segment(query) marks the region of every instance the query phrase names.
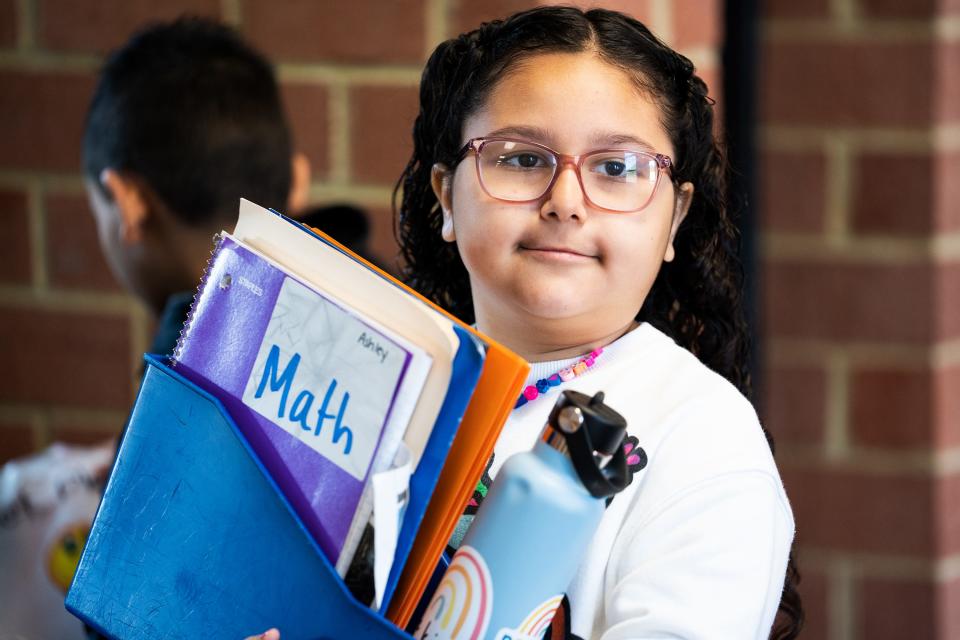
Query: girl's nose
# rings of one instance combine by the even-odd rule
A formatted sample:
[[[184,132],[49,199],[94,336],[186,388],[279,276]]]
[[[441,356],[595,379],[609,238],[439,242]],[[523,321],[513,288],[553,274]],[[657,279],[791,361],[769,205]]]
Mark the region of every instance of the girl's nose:
[[[563,220],[576,220],[582,223],[586,220],[587,213],[586,206],[586,200],[577,173],[576,165],[568,164],[558,168],[558,174],[551,189],[547,192],[545,200],[541,208],[541,216]]]

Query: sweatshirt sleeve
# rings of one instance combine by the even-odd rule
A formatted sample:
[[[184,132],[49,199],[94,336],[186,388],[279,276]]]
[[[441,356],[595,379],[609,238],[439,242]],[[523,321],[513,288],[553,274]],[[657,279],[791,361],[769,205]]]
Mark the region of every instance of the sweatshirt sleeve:
[[[606,574],[603,640],[656,638],[711,639],[767,639],[780,598],[793,531],[793,520],[777,477],[761,470],[741,470],[704,478],[651,508],[649,512],[636,508],[629,513],[612,551]]]

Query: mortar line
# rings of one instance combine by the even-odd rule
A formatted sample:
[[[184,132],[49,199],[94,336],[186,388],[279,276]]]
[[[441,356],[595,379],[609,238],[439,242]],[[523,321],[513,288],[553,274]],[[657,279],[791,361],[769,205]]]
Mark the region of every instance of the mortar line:
[[[428,0],[425,10],[425,27],[424,31],[425,39],[424,59],[426,59],[437,45],[448,38],[449,26],[449,17],[450,5],[449,0]]]
[[[17,50],[23,52],[31,52],[36,49],[37,39],[38,10],[36,4],[36,0],[17,0]]]
[[[43,197],[43,188],[39,179],[31,179],[27,185],[30,239],[32,286],[39,293],[49,289],[49,278],[46,241],[47,231],[47,223],[45,205]]]
[[[652,30],[656,36],[668,44],[672,45],[674,41],[675,37],[673,25],[673,14],[671,0],[650,0],[650,8],[651,22],[653,26]]]
[[[350,109],[350,92],[346,85],[338,82],[329,86],[328,93],[328,104],[329,108],[328,119],[329,134],[328,138],[329,144],[328,155],[329,181],[334,185],[341,186],[346,185],[350,182],[352,156],[351,143],[352,119]]]
[[[223,21],[233,27],[239,29],[243,26],[242,17],[242,8],[240,0],[220,0],[221,13]]]
[[[826,372],[827,394],[825,406],[825,429],[824,440],[825,454],[828,459],[838,459],[846,457],[849,451],[849,383],[850,369],[848,356],[840,350],[834,350],[828,354]]]

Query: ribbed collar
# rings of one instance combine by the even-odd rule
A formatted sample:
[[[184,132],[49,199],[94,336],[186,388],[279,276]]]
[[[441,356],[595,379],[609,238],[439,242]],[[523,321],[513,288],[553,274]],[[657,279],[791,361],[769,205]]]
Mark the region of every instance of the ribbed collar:
[[[539,380],[557,373],[562,369],[570,366],[581,360],[586,354],[574,357],[558,360],[530,363],[531,367],[525,386],[534,384]],[[628,342],[639,339],[645,334],[657,331],[652,326],[646,323],[642,323],[604,348],[604,352],[596,361],[596,366],[601,366]]]

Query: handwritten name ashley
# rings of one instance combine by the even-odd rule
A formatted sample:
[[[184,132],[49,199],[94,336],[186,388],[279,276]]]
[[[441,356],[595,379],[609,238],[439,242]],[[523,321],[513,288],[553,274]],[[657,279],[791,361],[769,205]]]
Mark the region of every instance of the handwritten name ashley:
[[[344,420],[350,398],[349,392],[343,392],[337,413],[330,413],[331,401],[338,385],[336,378],[332,378],[328,385],[322,401],[315,414],[314,424],[310,424],[311,412],[316,396],[308,389],[301,390],[296,396],[290,408],[288,420],[299,424],[304,431],[313,431],[313,436],[319,436],[326,421],[333,420],[332,435],[332,442],[335,446],[341,439],[345,439],[343,454],[349,456],[353,443],[353,432]],[[256,399],[261,398],[268,387],[271,392],[281,392],[277,418],[285,418],[288,398],[293,387],[301,357],[299,353],[295,353],[280,374],[280,348],[273,344],[267,358],[262,376],[255,394]]]
[[[363,332],[357,339],[357,343],[367,349],[380,358],[381,365],[389,355],[389,351],[386,349],[372,337]]]

